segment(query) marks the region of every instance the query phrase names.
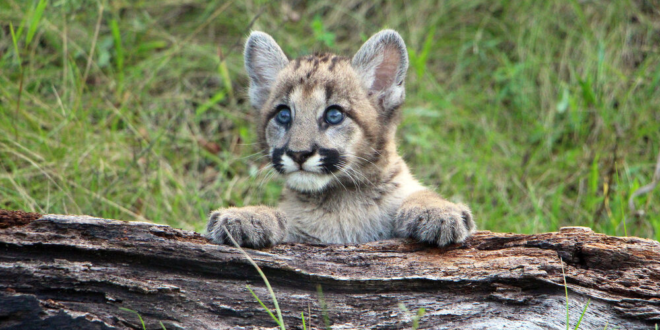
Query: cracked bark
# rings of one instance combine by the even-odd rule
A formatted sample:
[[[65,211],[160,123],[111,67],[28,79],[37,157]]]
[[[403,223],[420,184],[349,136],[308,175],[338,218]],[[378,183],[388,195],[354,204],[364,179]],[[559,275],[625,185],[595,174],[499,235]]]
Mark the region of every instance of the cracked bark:
[[[586,228],[570,227],[555,233],[531,235],[479,232],[463,244],[441,249],[405,240],[391,240],[358,245],[320,245],[284,244],[261,251],[246,249],[267,275],[275,291],[288,329],[302,328],[301,311],[309,328],[324,328],[323,309],[317,293],[317,285],[322,287],[329,321],[333,328],[364,328],[395,329],[412,327],[412,318],[398,307],[401,302],[410,310],[426,309],[419,328],[453,329],[565,329],[566,313],[563,266],[568,284],[570,324],[574,327],[587,301],[591,300],[580,329],[613,329],[653,329],[656,322],[660,324],[660,243],[646,239],[613,237],[594,233]],[[247,283],[270,308],[271,301],[258,274],[239,251],[232,247],[211,244],[199,234],[156,224],[120,221],[81,216],[18,214],[0,210],[0,329],[143,329],[136,314],[118,308],[123,307],[139,312],[148,329],[162,329],[160,322],[168,329],[212,329],[277,327],[274,322],[246,289]]]

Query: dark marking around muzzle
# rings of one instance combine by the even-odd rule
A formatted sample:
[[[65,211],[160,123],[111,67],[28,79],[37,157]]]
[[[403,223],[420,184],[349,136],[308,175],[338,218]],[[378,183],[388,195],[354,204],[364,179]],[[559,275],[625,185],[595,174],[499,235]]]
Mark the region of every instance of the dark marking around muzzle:
[[[273,150],[271,160],[275,169],[281,174],[285,174],[284,168],[282,162],[282,158],[285,154],[302,167],[305,161],[318,152],[321,158],[320,165],[322,172],[328,174],[340,170],[345,159],[337,149],[318,148],[316,145],[313,149],[306,151],[292,151],[285,146],[281,148],[276,148]]]
[[[321,166],[325,173],[330,173],[338,171],[342,167],[340,163],[344,162],[344,158],[337,149],[333,149],[319,148],[319,154],[321,157]]]
[[[282,156],[284,155],[286,148],[275,148],[272,153],[272,155],[271,160],[276,171],[280,173],[280,174],[284,174],[284,171],[282,161]]]

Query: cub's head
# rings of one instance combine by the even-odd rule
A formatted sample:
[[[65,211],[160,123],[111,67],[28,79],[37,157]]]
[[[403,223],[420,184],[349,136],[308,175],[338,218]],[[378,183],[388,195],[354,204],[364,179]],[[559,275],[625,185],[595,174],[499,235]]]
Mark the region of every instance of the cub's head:
[[[399,118],[399,107],[405,99],[404,79],[408,66],[407,50],[401,36],[393,30],[384,30],[371,37],[351,59],[330,54],[310,55],[290,61],[272,37],[262,32],[252,32],[246,43],[244,56],[246,69],[250,79],[249,95],[252,106],[259,110],[258,136],[262,148],[270,157],[273,167],[286,178],[287,187],[297,191],[314,192],[348,184],[359,185],[361,181],[368,181],[366,173],[387,152],[393,152],[392,143]]]

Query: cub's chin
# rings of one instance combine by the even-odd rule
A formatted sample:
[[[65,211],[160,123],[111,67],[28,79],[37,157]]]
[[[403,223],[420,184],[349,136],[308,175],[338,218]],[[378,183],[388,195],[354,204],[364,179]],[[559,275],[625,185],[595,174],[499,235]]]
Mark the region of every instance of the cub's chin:
[[[287,187],[293,190],[301,192],[319,192],[325,189],[330,183],[333,178],[333,176],[329,174],[324,174],[305,171],[298,171],[286,174],[286,183]]]

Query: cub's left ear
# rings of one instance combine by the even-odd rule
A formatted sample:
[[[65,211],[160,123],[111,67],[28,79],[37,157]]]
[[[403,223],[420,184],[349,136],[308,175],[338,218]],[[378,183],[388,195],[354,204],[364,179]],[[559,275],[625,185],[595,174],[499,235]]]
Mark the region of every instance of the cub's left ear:
[[[364,85],[369,91],[370,95],[375,94],[382,102],[383,109],[389,114],[402,104],[405,98],[405,91],[404,82],[407,69],[409,64],[406,46],[401,36],[395,30],[383,30],[372,36],[359,50],[352,59],[352,66],[357,72],[361,78]]]
[[[261,108],[269,97],[273,85],[279,73],[289,62],[286,56],[279,46],[271,36],[263,32],[253,31],[248,38],[245,45],[244,57],[245,67],[250,79],[249,96],[252,106],[257,109]]]

